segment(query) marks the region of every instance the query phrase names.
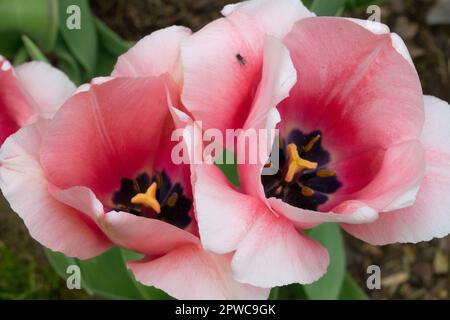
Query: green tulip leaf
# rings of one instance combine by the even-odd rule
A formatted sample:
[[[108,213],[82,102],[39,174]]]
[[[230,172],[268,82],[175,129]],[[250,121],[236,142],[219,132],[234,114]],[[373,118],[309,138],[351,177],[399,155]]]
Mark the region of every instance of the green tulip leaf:
[[[85,0],[59,0],[60,33],[64,41],[71,53],[81,65],[88,74],[88,76],[92,76],[97,63],[98,45],[97,33],[95,27],[93,16],[87,1]]]
[[[67,268],[71,265],[76,265],[80,268],[81,274],[81,282],[82,288],[92,295],[110,299],[170,299],[170,297],[159,289],[145,286],[137,282],[132,274],[126,267],[126,261],[140,258],[140,255],[115,247],[111,249],[99,256],[88,260],[81,260],[68,257],[60,253],[54,252],[47,249],[45,251],[50,263],[56,271],[63,279],[67,279],[70,274],[67,273]]]
[[[35,61],[39,61],[48,62],[47,58],[33,41],[25,35],[23,35],[22,38],[23,43],[28,55],[31,59]]]
[[[58,17],[58,0],[17,0],[13,1],[9,0],[0,0],[0,32],[11,34],[11,37],[17,37],[19,40],[21,34],[25,34],[42,48],[46,52],[52,50],[56,42],[59,22]],[[2,42],[4,41],[2,36]]]
[[[305,292],[309,299],[318,300],[335,300],[339,297],[344,279],[346,262],[345,261],[345,253],[342,236],[340,228],[337,224],[329,223],[324,223],[311,230],[307,231],[309,235],[318,241],[328,250],[330,257],[330,264],[326,274],[319,280],[309,285],[305,285],[304,288]]]

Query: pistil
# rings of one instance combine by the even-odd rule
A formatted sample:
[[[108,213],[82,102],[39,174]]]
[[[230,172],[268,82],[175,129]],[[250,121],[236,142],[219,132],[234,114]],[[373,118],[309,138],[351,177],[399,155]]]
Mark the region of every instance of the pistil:
[[[318,163],[309,161],[301,158],[298,152],[297,147],[295,143],[291,143],[287,146],[288,166],[286,173],[284,177],[285,182],[291,183],[295,175],[302,172],[307,169],[310,170],[314,170],[318,167]]]
[[[151,209],[153,209],[158,215],[161,211],[161,208],[159,203],[157,199],[156,198],[156,194],[157,188],[158,186],[156,182],[153,182],[150,187],[149,187],[145,193],[139,193],[132,198],[131,201],[132,204],[139,204]]]

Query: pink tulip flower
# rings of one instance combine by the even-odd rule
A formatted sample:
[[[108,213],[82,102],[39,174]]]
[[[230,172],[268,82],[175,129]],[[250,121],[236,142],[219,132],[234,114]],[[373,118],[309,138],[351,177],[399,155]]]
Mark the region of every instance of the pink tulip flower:
[[[176,126],[169,109],[173,106],[184,109],[179,101],[183,74],[180,62],[180,48],[182,41],[191,35],[190,29],[175,26],[155,32],[143,39],[119,59],[111,78],[98,78],[83,86],[64,104],[51,121],[40,121],[19,131],[7,140],[0,153],[0,187],[13,208],[23,219],[33,237],[48,248],[82,259],[94,257],[115,245],[145,254],[145,259],[128,263],[137,280],[146,285],[155,286],[180,299],[266,299],[270,290],[239,283],[233,279],[230,268],[231,254],[220,255],[204,250],[200,242],[194,208],[189,165],[174,165],[170,155],[175,144],[170,138]]]
[[[231,255],[218,255],[203,250],[200,243],[193,208],[189,166],[175,166],[170,158],[173,143],[170,138],[174,125],[169,109],[169,101],[177,101],[177,88],[166,73],[158,77],[96,79],[89,85],[82,86],[61,108],[52,120],[43,120],[23,128],[6,140],[0,152],[0,185],[13,210],[22,217],[32,236],[50,249],[84,259],[93,257],[116,245],[145,254],[143,261],[130,262],[129,267],[143,284],[155,286],[180,299],[224,299],[267,298],[268,291],[233,281],[230,270]]]
[[[43,62],[32,62],[21,65],[14,69],[8,60],[0,56],[0,145],[4,142],[6,138],[15,132],[20,128],[35,121],[40,118],[51,118],[65,100],[75,91],[75,87],[71,81],[60,71]]]
[[[238,165],[241,187],[236,189],[214,165],[195,165],[194,193],[200,236],[205,249],[221,254],[232,253],[231,268],[235,278],[240,282],[266,288],[294,283],[306,284],[316,281],[326,272],[329,261],[327,250],[302,232],[325,222],[339,223],[347,232],[371,244],[380,245],[398,242],[418,242],[448,235],[450,231],[450,142],[450,105],[436,98],[422,95],[421,85],[407,50],[401,39],[380,23],[327,17],[312,17],[299,8],[298,1],[278,1],[254,0],[226,7],[223,14],[250,16],[266,33],[281,38],[292,59],[298,80],[289,92],[273,90],[274,79],[292,79],[290,67],[284,69],[284,78],[274,77],[273,64],[263,64],[262,72],[253,66],[261,64],[253,35],[241,25],[233,25],[233,38],[246,40],[222,43],[214,37],[216,30],[211,26],[196,34],[183,56],[184,78],[182,101],[195,120],[201,120],[210,127],[254,129],[278,127],[280,131],[279,147],[280,167],[275,175],[261,175],[265,162],[255,165]],[[286,11],[304,16],[293,24],[282,14]],[[252,86],[254,76],[261,79],[259,88]],[[236,63],[233,58],[237,52],[244,63]]]

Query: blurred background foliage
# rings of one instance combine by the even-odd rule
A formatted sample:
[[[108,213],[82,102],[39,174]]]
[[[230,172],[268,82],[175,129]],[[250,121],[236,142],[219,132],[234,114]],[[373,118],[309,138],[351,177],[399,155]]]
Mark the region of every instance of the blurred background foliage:
[[[45,61],[61,69],[78,85],[89,81],[92,77],[109,75],[118,56],[130,48],[134,42],[153,31],[173,24],[184,25],[196,31],[210,21],[220,16],[220,11],[223,6],[236,0],[66,0],[0,0],[0,53],[16,65],[33,60]],[[330,250],[331,262],[328,273],[320,281],[308,286],[292,285],[271,290],[271,299],[367,299],[369,293],[372,298],[448,298],[450,283],[448,268],[448,255],[450,251],[450,242],[447,238],[419,246],[397,245],[381,248],[369,246],[342,234],[338,226],[331,224],[324,224],[310,231],[310,235],[325,245]],[[85,261],[80,261],[46,250],[30,238],[19,218],[11,212],[6,202],[0,202],[0,299],[83,299],[90,298],[135,299],[170,298],[161,291],[139,285],[125,268],[124,261],[137,258],[136,254],[115,248],[98,258]],[[304,4],[317,14],[332,16],[340,15],[367,18],[366,8],[372,4],[382,5],[382,19],[405,39],[414,59],[424,85],[424,91],[448,100],[450,96],[449,78],[450,42],[450,30],[445,26],[431,27],[427,15],[436,4],[436,0],[384,0],[305,0]],[[383,290],[365,292],[366,267],[371,264],[381,265],[383,269]],[[82,286],[85,290],[68,290],[65,283],[67,276],[66,267],[71,264],[79,265],[83,275]],[[68,29],[66,22],[74,12],[67,9],[75,3],[81,10],[81,29]],[[231,167],[221,167],[234,184],[238,184],[237,172]]]
[[[62,70],[77,84],[89,81],[92,77],[109,75],[118,56],[130,48],[131,44],[123,40],[100,20],[93,15],[87,0],[35,0],[31,1],[25,0],[0,0],[0,53],[11,60],[15,66],[30,60],[37,60],[49,62]],[[77,16],[78,12],[70,9],[72,4],[79,7],[80,28],[69,29],[68,24],[73,23]]]

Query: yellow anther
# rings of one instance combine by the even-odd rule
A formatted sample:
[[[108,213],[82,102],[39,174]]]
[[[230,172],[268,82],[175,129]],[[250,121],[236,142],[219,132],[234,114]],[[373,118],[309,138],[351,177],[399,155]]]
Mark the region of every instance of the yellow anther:
[[[167,205],[170,207],[174,207],[175,206],[178,199],[178,193],[174,192],[176,193],[174,193],[169,197],[167,201]]]
[[[304,196],[309,197],[313,196],[314,192],[315,191],[310,188],[305,186],[304,185],[301,189],[302,196],[303,194]]]
[[[301,158],[298,153],[297,144],[291,143],[287,146],[288,164],[288,169],[286,173],[284,178],[285,182],[290,183],[293,179],[296,174],[303,171],[303,170],[308,169],[313,170],[317,168],[318,164]]]
[[[161,212],[160,204],[156,198],[156,194],[157,188],[158,186],[156,182],[153,182],[151,186],[149,187],[145,193],[140,193],[136,195],[131,199],[131,203],[134,204],[139,204],[152,209],[158,214]]]
[[[317,135],[309,141],[307,145],[303,147],[303,149],[305,152],[309,152],[320,139],[321,137],[321,135],[319,134]]]
[[[336,172],[331,170],[318,170],[316,173],[317,176],[320,177],[331,177],[336,175]]]
[[[163,177],[161,173],[159,172],[157,173],[156,174],[156,181],[157,185],[161,188],[163,184]]]

